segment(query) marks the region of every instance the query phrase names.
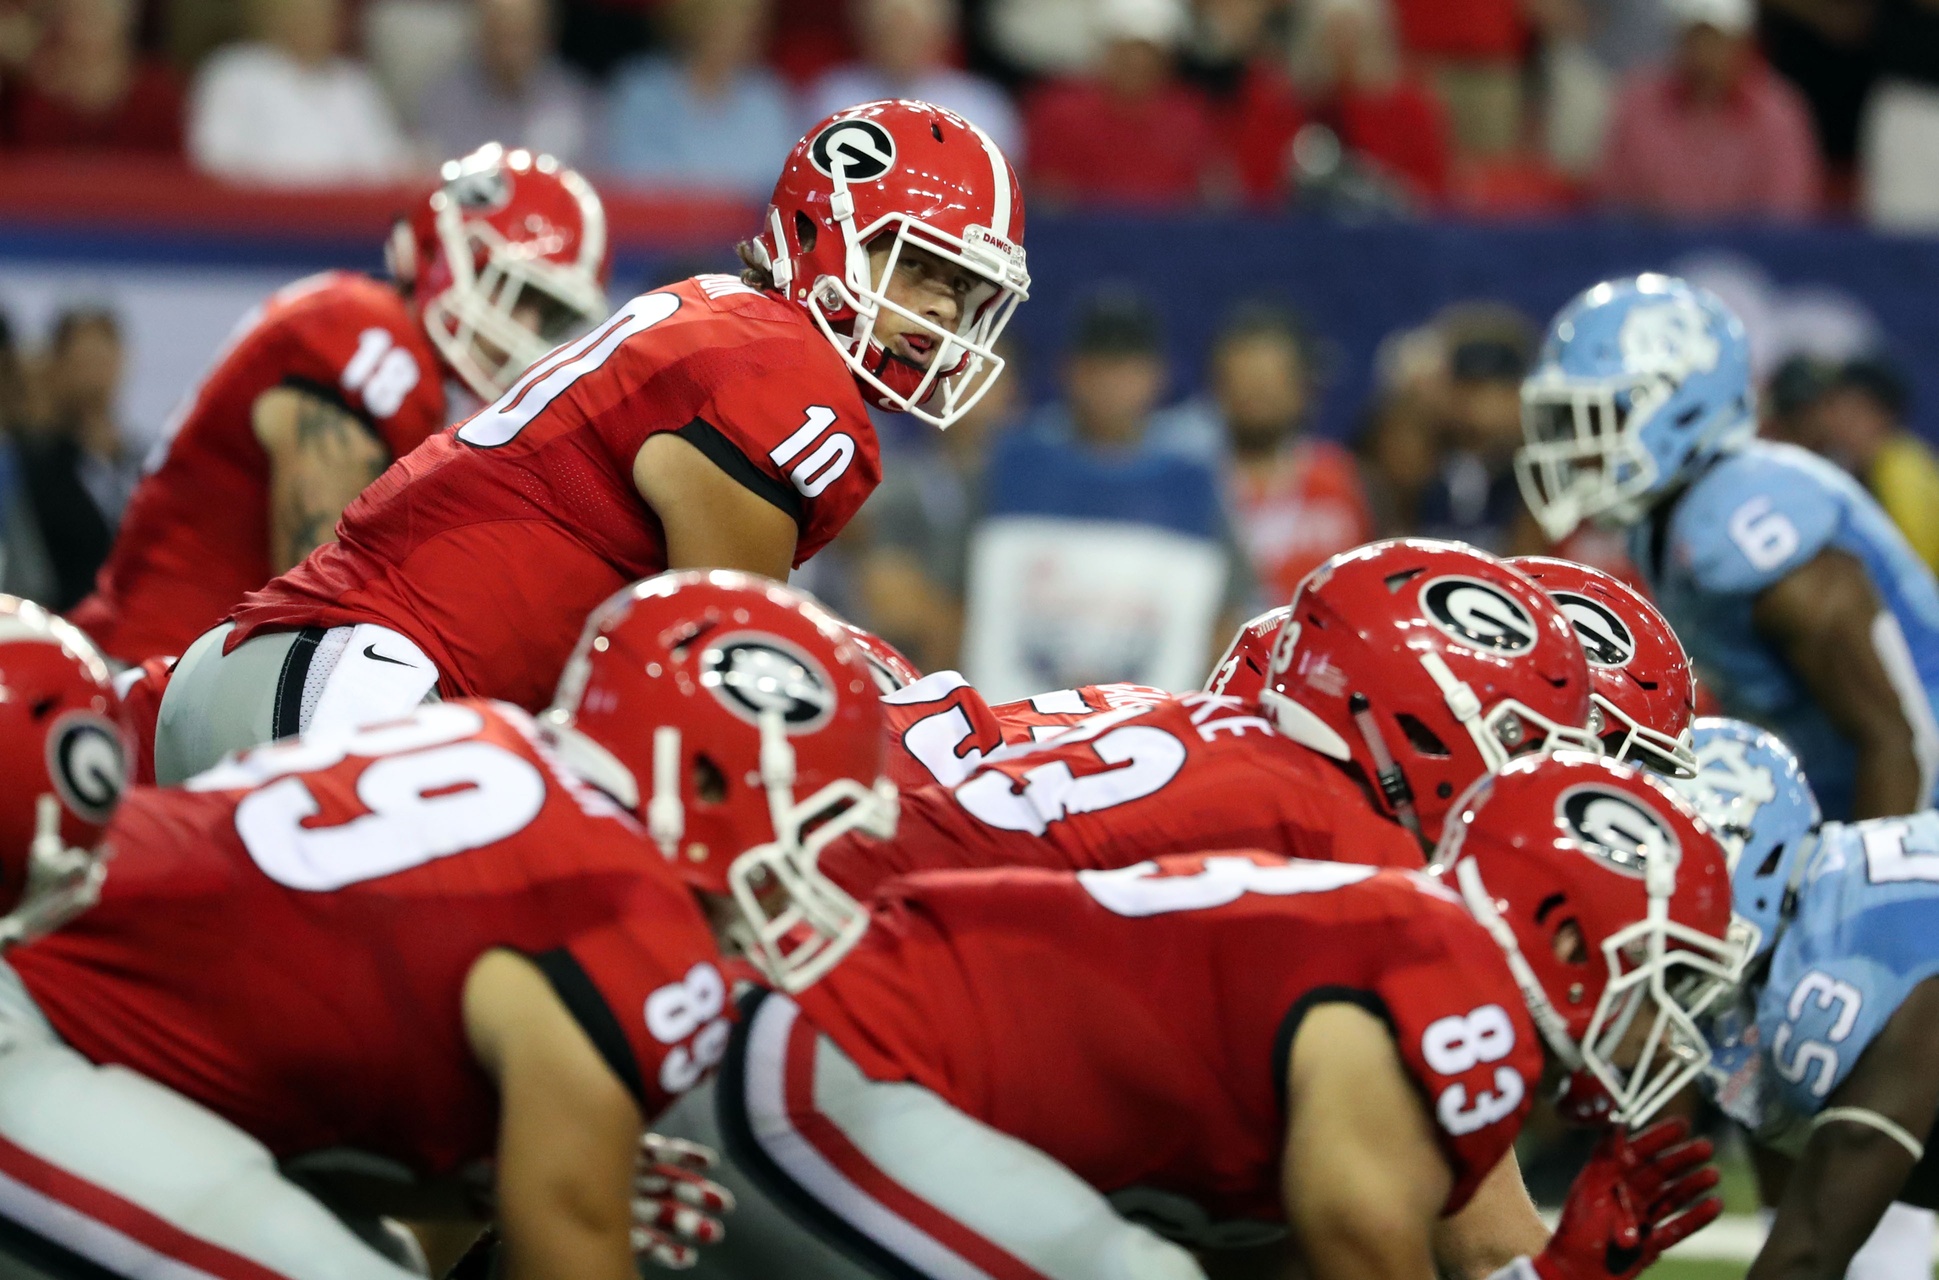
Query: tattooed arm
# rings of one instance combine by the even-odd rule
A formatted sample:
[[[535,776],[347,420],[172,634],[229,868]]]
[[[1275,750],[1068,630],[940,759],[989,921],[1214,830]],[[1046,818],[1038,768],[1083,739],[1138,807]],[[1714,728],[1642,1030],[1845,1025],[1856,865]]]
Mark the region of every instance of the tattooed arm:
[[[281,574],[304,560],[314,548],[333,540],[336,523],[347,505],[386,469],[391,459],[385,447],[360,420],[340,406],[293,386],[271,388],[256,399],[252,412],[253,431],[270,458],[271,476],[269,554],[275,572]]]

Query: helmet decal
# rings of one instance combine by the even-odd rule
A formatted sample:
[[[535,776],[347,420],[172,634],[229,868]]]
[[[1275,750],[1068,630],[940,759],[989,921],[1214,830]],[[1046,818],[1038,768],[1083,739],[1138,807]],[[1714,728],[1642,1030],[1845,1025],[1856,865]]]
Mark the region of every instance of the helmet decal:
[[[63,803],[72,811],[92,822],[105,822],[112,813],[126,784],[127,765],[122,738],[112,723],[89,712],[73,712],[59,719],[46,739],[48,772]]]
[[[894,167],[896,156],[894,141],[888,131],[872,120],[851,118],[837,122],[826,129],[815,139],[808,152],[815,169],[831,177],[835,176],[835,167],[839,165],[842,177],[851,183],[879,180]]]
[[[1703,309],[1691,297],[1675,295],[1636,306],[1624,318],[1618,335],[1626,365],[1634,371],[1680,381],[1693,373],[1708,372],[1716,367],[1721,355],[1720,343],[1710,331]]]
[[[1636,641],[1629,628],[1617,614],[1601,603],[1579,593],[1555,591],[1550,593],[1551,598],[1573,626],[1589,662],[1594,666],[1616,668],[1627,666],[1636,654]]]
[[[816,661],[801,650],[773,635],[739,634],[709,645],[701,660],[701,682],[734,714],[757,725],[764,713],[777,712],[790,735],[819,729],[833,714],[837,701],[832,682]]]
[[[1572,838],[1585,852],[1622,872],[1641,878],[1649,860],[1666,857],[1674,860],[1680,852],[1676,836],[1664,822],[1640,802],[1612,788],[1584,784],[1564,791],[1557,799],[1557,814]]]
[[[1524,606],[1498,587],[1475,578],[1448,576],[1433,579],[1423,587],[1420,598],[1427,618],[1456,641],[1470,647],[1512,656],[1527,654],[1535,648],[1538,626]]]

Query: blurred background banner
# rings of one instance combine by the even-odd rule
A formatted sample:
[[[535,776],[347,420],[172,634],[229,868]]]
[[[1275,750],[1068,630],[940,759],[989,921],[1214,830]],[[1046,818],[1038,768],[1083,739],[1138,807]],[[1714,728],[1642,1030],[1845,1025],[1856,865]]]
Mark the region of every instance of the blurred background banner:
[[[1201,391],[1214,338],[1237,301],[1266,301],[1295,307],[1320,334],[1326,371],[1310,421],[1313,431],[1338,440],[1354,437],[1380,380],[1382,343],[1462,300],[1485,297],[1514,307],[1539,324],[1589,280],[1650,270],[1674,270],[1705,283],[1730,301],[1750,327],[1761,379],[1795,354],[1839,358],[1878,348],[1901,359],[1911,385],[1911,422],[1922,434],[1939,438],[1939,363],[1919,357],[1939,349],[1939,240],[1840,226],[1678,226],[1591,220],[1534,223],[1396,222],[1355,226],[1323,218],[1052,213],[1030,221],[1032,297],[1012,324],[1021,346],[1036,353],[1059,350],[1083,300],[1103,282],[1134,288],[1159,311],[1170,401]],[[129,340],[125,423],[138,442],[151,443],[178,397],[194,384],[232,326],[272,290],[309,271],[346,266],[381,273],[381,237],[406,195],[363,192],[347,198],[250,193],[239,207],[227,188],[190,178],[120,192],[112,203],[95,202],[92,184],[72,193],[12,183],[0,162],[0,306],[27,341],[39,341],[61,307],[81,299],[119,311]],[[614,299],[699,271],[733,267],[732,243],[755,226],[757,207],[733,200],[620,199],[611,204],[617,245]],[[1037,359],[1024,374],[1033,402],[1055,395],[1060,367]]]

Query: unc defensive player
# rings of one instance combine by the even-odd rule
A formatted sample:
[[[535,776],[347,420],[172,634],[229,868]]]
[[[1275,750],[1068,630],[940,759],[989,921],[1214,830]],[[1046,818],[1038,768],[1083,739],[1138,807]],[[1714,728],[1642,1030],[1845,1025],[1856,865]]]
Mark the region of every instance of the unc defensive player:
[[[1795,749],[1828,815],[1843,819],[1910,813],[1929,804],[1939,755],[1939,586],[1877,504],[1843,471],[1800,448],[1755,440],[1748,347],[1742,325],[1714,295],[1672,277],[1645,275],[1596,285],[1568,304],[1552,323],[1539,366],[1523,386],[1525,444],[1517,459],[1524,496],[1547,534],[1558,540],[1586,519],[1630,527],[1630,554],[1648,578],[1659,604],[1728,710],[1777,731]]]
[[[1759,931],[1742,1003],[1707,1030],[1715,1048],[1711,1070],[1719,1104],[1766,1145],[1796,1157],[1770,1237],[1748,1273],[1749,1280],[1878,1274],[1879,1242],[1858,1253],[1889,1210],[1908,1240],[1895,1261],[1909,1271],[1927,1271],[1931,1235],[1905,1206],[1939,1204],[1939,1161],[1925,1157],[1939,1109],[1939,813],[1819,826],[1818,806],[1793,754],[1775,737],[1740,720],[1704,719],[1694,729],[1699,775],[1680,785],[1723,838],[1732,857],[1734,909]]]

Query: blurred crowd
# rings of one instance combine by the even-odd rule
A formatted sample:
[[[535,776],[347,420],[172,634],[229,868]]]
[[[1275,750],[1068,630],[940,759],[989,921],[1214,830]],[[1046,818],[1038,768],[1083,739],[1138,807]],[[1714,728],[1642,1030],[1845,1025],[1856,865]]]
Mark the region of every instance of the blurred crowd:
[[[959,110],[991,132],[1026,172],[1032,204],[1282,207],[1294,203],[1375,218],[1444,209],[1517,214],[1589,206],[1659,217],[1795,219],[1850,210],[1887,227],[1939,226],[1939,7],[1930,0],[789,0],[0,0],[0,153],[154,153],[236,181],[306,185],[391,181],[488,139],[518,140],[623,182],[759,196],[802,127],[834,108],[879,96],[919,96]]]

